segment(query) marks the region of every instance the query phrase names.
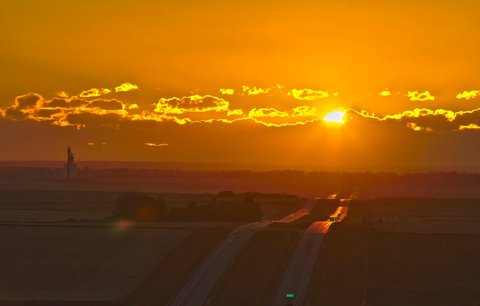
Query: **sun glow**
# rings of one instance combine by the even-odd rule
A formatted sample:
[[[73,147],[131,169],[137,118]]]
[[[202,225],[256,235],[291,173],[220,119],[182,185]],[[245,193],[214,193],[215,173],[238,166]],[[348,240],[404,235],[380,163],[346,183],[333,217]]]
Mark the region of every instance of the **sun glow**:
[[[336,110],[330,112],[324,116],[323,120],[330,123],[338,123],[343,124],[345,123],[344,119],[345,111],[342,111]]]

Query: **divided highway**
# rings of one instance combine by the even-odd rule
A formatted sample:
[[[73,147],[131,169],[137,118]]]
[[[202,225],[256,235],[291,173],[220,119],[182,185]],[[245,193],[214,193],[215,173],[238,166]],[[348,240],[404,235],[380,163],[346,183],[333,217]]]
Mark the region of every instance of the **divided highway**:
[[[283,306],[287,305],[296,306],[304,305],[309,285],[322,243],[327,232],[332,223],[339,221],[346,217],[348,211],[349,199],[340,199],[340,205],[330,217],[329,220],[316,222],[310,225],[303,235],[290,261],[280,285],[275,296],[272,306]]]
[[[317,203],[317,199],[308,199],[303,207],[299,210],[294,213],[287,216],[274,222],[285,223],[292,222],[304,216],[309,214],[311,210],[315,207]]]
[[[260,222],[256,222],[244,225],[237,228],[230,233],[225,241],[220,244],[207,258],[199,267],[173,301],[168,304],[170,306],[179,306],[183,305],[196,306],[204,305],[209,295],[216,285],[221,276],[231,261],[235,258],[238,251],[242,249],[258,230],[265,228],[270,223]],[[292,222],[308,214],[315,206],[317,201],[314,199],[309,199],[303,208],[292,214],[275,222]]]

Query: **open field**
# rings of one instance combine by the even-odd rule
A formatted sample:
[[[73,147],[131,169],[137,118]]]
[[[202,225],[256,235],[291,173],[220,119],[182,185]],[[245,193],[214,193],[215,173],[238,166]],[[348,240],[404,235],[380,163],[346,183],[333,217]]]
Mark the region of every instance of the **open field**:
[[[51,222],[83,222],[87,221],[102,222],[114,213],[116,205],[116,201],[121,193],[117,192],[89,191],[47,190],[0,190],[0,223]],[[255,199],[266,218],[271,219],[286,215],[298,209],[303,203],[304,199],[288,196],[266,196],[262,195]],[[192,194],[156,193],[151,195],[155,197],[159,196],[171,208],[184,208],[190,205],[207,205],[215,195],[207,194]],[[222,197],[216,196],[217,202],[222,201],[230,202],[232,201],[241,202],[245,200],[241,194],[233,197]],[[164,225],[169,226],[170,221]]]
[[[30,305],[75,305],[88,302],[90,306],[113,303],[132,306],[139,305],[164,304],[173,299],[198,266],[226,236],[228,231],[239,224],[234,222],[167,222],[139,223],[132,227],[114,227],[115,223],[102,221],[105,216],[111,216],[119,193],[100,192],[50,191],[0,191],[0,242],[2,246],[0,257],[0,304],[16,304],[25,300]],[[365,201],[351,201],[348,217],[342,223],[335,223],[326,238],[318,260],[307,300],[310,305],[361,305],[366,284],[368,305],[420,305],[424,306],[477,305],[480,300],[480,234],[480,201],[452,199],[381,199]],[[338,202],[323,200],[308,215],[288,224],[275,223],[257,234],[229,267],[210,296],[208,305],[269,305],[298,240],[300,231],[315,221],[325,219],[337,208]],[[302,199],[292,197],[256,195],[262,212],[268,219],[288,215],[300,206]],[[159,194],[169,206],[186,207],[211,201],[212,194],[174,194]],[[225,201],[243,201],[243,195],[223,196],[216,195],[218,203]],[[7,219],[8,215],[18,214],[17,218]],[[365,283],[365,266],[369,275]],[[87,216],[104,215],[98,218]]]
[[[0,304],[29,305],[76,305],[80,303],[91,303],[95,305],[107,305],[112,302],[130,305],[148,305],[153,302],[163,304],[171,300],[196,268],[215,246],[223,240],[230,229],[240,223],[232,222],[163,222],[128,224],[124,227],[113,220],[106,222],[105,217],[110,217],[115,209],[119,192],[88,191],[23,190],[1,190],[0,195],[0,241],[2,248],[0,259]],[[267,218],[287,214],[297,209],[304,202],[295,197],[257,195],[260,206]],[[205,194],[169,194],[157,194],[171,207],[187,207],[191,205],[203,205],[210,202],[213,195]],[[244,201],[244,196],[230,197],[216,197],[222,201]]]
[[[368,299],[371,305],[405,305],[413,303],[425,305],[468,305],[474,302],[478,305],[480,301],[480,264],[478,260],[480,256],[480,235],[430,234],[400,234],[378,233],[371,236],[371,241],[369,266],[368,293],[372,295]]]
[[[357,227],[358,225],[369,226],[378,231],[389,232],[435,233],[451,233],[480,234],[480,200],[472,199],[398,199],[392,198],[367,201],[352,201],[350,207],[349,216],[342,225],[342,227],[350,226]]]
[[[246,305],[269,305],[273,298],[276,289],[281,279],[289,259],[294,249],[299,237],[298,233],[283,231],[260,231],[254,236],[245,249],[240,252],[237,260],[229,267],[212,293],[206,305],[212,306],[217,305],[241,306]]]
[[[186,168],[179,165],[172,165],[164,167],[150,163],[136,164],[137,168],[132,168],[134,164],[127,165],[121,162],[98,162],[94,164],[84,161],[79,163],[79,179],[74,181],[47,179],[36,179],[24,173],[30,167],[63,167],[63,161],[49,163],[18,163],[0,162],[0,190],[72,190],[121,192],[126,191],[182,193],[215,193],[229,189],[235,192],[287,193],[305,197],[321,196],[325,197],[333,193],[347,196],[352,192],[354,187],[358,187],[363,198],[372,198],[389,196],[408,197],[441,197],[480,198],[480,175],[472,173],[439,172],[435,173],[406,173],[370,172],[366,173],[324,172],[312,172],[281,170],[275,171],[246,171],[206,168]],[[474,171],[469,166],[467,172]]]
[[[374,201],[352,201],[347,219],[339,224],[334,224],[324,243],[310,290],[309,297],[309,305],[360,305],[366,296],[368,305],[420,305],[424,306],[435,305],[480,305],[480,263],[478,259],[480,255],[480,205],[478,200],[441,199],[382,199]]]
[[[121,299],[140,286],[153,269],[166,255],[192,232],[185,230],[167,230],[132,228],[121,231],[110,228],[78,227],[52,227],[4,226],[0,232],[0,242],[2,249],[0,256],[0,296],[2,300],[57,300],[61,301],[112,300]]]
[[[373,233],[370,237],[368,245],[368,271],[366,296],[369,305],[387,306],[392,305],[421,305],[425,306],[478,305],[480,298],[480,236],[476,235],[388,233]],[[364,295],[367,237],[366,233],[353,233],[349,231],[334,231],[328,237],[321,254],[309,293],[309,305],[361,305]]]
[[[398,232],[435,233],[455,233],[480,234],[480,200],[446,199],[424,199],[422,200],[377,200],[371,211],[372,226],[379,231]]]
[[[73,191],[27,190],[18,191],[14,190],[2,190],[0,193],[0,222],[43,222],[62,221],[70,219],[83,220],[101,220],[106,217],[111,216],[115,206],[115,201],[119,193],[82,191],[82,192]]]

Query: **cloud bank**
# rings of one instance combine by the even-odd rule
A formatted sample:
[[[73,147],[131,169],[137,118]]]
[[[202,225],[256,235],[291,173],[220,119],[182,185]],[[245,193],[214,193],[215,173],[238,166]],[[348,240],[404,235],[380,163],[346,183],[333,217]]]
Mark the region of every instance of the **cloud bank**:
[[[218,91],[222,96],[196,94],[178,97],[162,97],[148,106],[122,101],[117,98],[104,98],[114,91],[104,88],[93,88],[83,91],[77,96],[70,96],[62,91],[52,98],[48,99],[37,93],[30,93],[18,96],[9,106],[0,109],[0,116],[5,120],[19,121],[23,120],[34,121],[59,126],[85,127],[90,125],[112,127],[123,125],[139,126],[143,124],[172,123],[181,125],[190,124],[209,124],[215,122],[229,124],[248,122],[269,127],[281,127],[298,126],[316,123],[323,123],[325,115],[332,111],[337,110],[345,113],[344,119],[345,123],[362,121],[385,122],[393,122],[413,131],[421,132],[477,130],[480,125],[480,107],[462,110],[453,110],[445,108],[415,108],[393,113],[378,114],[358,107],[337,107],[333,109],[323,103],[331,96],[327,91],[304,88],[300,89],[287,89],[279,85],[266,88],[243,86],[238,92],[233,88],[220,88]],[[290,105],[278,103],[258,102],[253,106],[242,105],[236,99],[247,99],[251,96],[268,94],[274,96],[270,99],[290,99]],[[433,95],[428,92],[408,91],[406,97],[412,101],[435,101]],[[135,84],[126,82],[115,88],[115,92],[126,92],[139,89]],[[480,92],[473,90],[459,93],[457,99],[474,99]],[[392,93],[386,88],[378,94],[385,97]]]

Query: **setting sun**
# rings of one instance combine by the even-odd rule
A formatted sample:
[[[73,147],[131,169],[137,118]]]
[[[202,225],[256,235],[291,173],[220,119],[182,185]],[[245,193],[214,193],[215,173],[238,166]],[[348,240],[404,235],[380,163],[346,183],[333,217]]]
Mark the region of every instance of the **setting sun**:
[[[330,123],[338,123],[343,124],[345,123],[344,118],[345,112],[343,111],[336,110],[330,112],[324,116],[323,120]]]
[[[64,160],[63,148],[70,144],[81,161],[105,160],[207,165],[216,169],[224,166],[299,170],[391,171],[467,170],[480,169],[480,68],[480,20],[478,16],[480,1],[354,1],[227,1],[121,1],[121,5],[114,1],[28,1],[2,0],[0,6],[0,25],[15,25],[22,19],[22,26],[3,26],[1,31],[0,150],[0,173],[3,161]]]

